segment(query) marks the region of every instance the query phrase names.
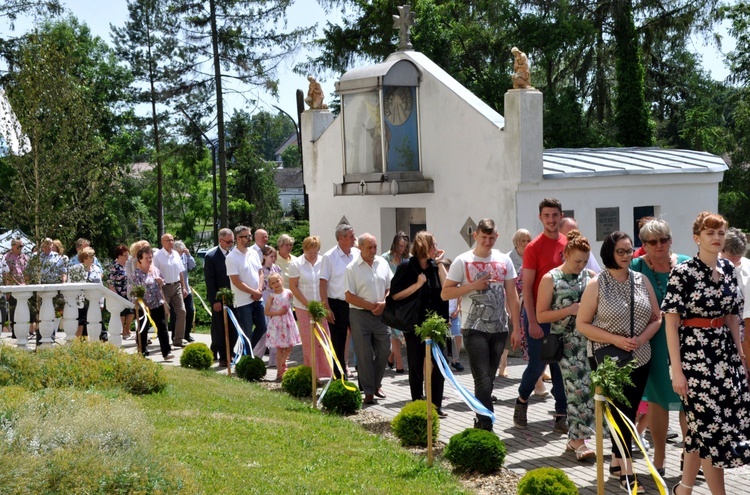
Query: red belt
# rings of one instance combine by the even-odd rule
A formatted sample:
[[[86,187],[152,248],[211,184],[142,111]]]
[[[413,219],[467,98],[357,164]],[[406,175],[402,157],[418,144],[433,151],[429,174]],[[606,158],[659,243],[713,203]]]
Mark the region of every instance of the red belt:
[[[714,318],[701,318],[699,317],[686,319],[682,322],[684,327],[685,326],[703,328],[710,328],[717,329],[722,328],[725,324],[725,316]]]

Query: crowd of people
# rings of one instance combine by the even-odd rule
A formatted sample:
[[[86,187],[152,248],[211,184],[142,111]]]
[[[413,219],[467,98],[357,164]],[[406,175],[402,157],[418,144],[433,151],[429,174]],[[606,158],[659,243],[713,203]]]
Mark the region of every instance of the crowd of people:
[[[750,317],[750,306],[742,304],[750,294],[750,261],[746,257],[746,237],[717,214],[701,212],[692,227],[698,255],[691,257],[673,252],[671,227],[660,218],[643,218],[638,235],[642,246],[636,254],[631,236],[618,230],[605,237],[599,254],[603,267],[593,258],[591,245],[572,218],[564,218],[560,201],[546,198],[538,205],[542,232],[533,239],[527,229],[519,229],[512,238],[514,247],[507,255],[494,248],[498,235],[493,219],[482,219],[474,232],[474,248],[449,260],[432,233],[421,231],[411,239],[403,231],[395,234],[388,250],[379,256],[378,240],[368,232],[356,237],[353,226],[342,223],[335,228],[335,246],[321,255],[321,238],[313,234],[302,241],[302,257],[290,254],[296,240],[285,234],[278,237],[277,249],[268,244],[268,232],[243,226],[219,230],[219,244],[206,254],[204,264],[207,298],[211,311],[211,345],[220,366],[230,366],[239,333],[231,322],[227,349],[221,289],[231,289],[234,296],[231,309],[257,356],[269,349],[269,365],[277,368],[276,380],[282,380],[292,348],[301,344],[304,365],[315,363],[314,374],[320,380],[356,377],[366,405],[387,397],[382,381],[387,366],[402,374],[407,368],[412,401],[425,398],[425,347],[412,328],[389,328],[380,317],[388,304],[416,303],[419,324],[434,313],[448,321],[452,339],[441,350],[455,370],[462,371],[460,348],[464,345],[477,399],[489,412],[493,411],[493,383],[507,376],[507,352],[522,347],[527,362],[518,391],[513,418],[515,428],[526,429],[530,394],[548,395],[542,379],[548,373],[555,405],[553,432],[567,436],[566,449],[582,461],[597,456],[588,443],[593,433],[594,399],[590,376],[609,354],[632,364],[631,382],[615,405],[642,431],[649,428],[653,446],[653,464],[664,475],[665,449],[669,428],[669,411],[679,410],[684,447],[681,481],[671,491],[676,495],[688,495],[701,469],[713,494],[724,494],[723,469],[750,463],[750,394],[744,328]],[[190,343],[194,306],[187,274],[196,264],[184,244],[165,233],[156,253],[145,240],[117,248],[107,279],[111,290],[134,301],[133,286],[145,287],[143,299],[155,327],[162,357],[172,359],[172,349]],[[31,259],[23,253],[20,239],[3,258],[3,284],[31,283],[29,266],[36,266],[39,283],[102,282],[103,269],[85,238],[76,243],[77,257],[68,261],[59,242],[46,238]],[[622,440],[613,439],[610,472],[628,492],[634,488],[631,430],[616,416]],[[333,367],[314,332],[307,306],[312,300],[321,302],[328,314],[320,326],[335,358]],[[441,417],[445,379],[434,362],[430,381],[432,402]],[[563,343],[557,359],[542,361],[542,343],[550,334]],[[473,426],[492,431],[495,424],[489,415],[477,412]],[[121,313],[124,340],[131,338],[132,309]],[[79,335],[85,335],[87,300],[79,300]],[[139,351],[148,356],[148,332],[136,335]]]

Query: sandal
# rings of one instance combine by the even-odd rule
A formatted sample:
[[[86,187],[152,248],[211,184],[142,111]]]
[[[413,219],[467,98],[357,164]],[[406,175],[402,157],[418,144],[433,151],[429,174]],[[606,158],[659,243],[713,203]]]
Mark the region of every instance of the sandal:
[[[637,490],[633,489],[634,484],[637,484],[637,479],[634,474],[629,475],[620,475],[620,487],[626,491],[626,492],[631,493],[634,491],[638,494],[645,494],[645,489],[642,485],[638,484],[637,486]],[[632,478],[632,482],[631,483],[630,478]]]
[[[678,484],[674,485],[671,492],[673,495],[677,495],[677,488],[681,486],[682,487],[688,489],[692,494],[692,491],[694,487],[692,486],[686,485],[680,481]]]
[[[581,461],[587,459],[591,458],[596,456],[596,452],[588,447],[585,443],[577,448],[575,448],[571,445],[572,439],[566,445],[566,451],[572,451],[575,453],[577,460]]]
[[[619,476],[622,470],[620,465],[618,464],[619,465],[610,464],[609,469],[610,474],[612,475]]]

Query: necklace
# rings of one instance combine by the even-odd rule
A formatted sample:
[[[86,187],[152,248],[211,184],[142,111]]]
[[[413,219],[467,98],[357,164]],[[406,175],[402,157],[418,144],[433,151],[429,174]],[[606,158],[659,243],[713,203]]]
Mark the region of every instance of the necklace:
[[[652,261],[648,255],[645,258],[648,266],[653,273],[657,291],[662,301],[666,293],[666,289],[662,284],[661,277],[664,273],[668,274],[672,267],[673,267],[671,254],[670,256],[670,268],[668,272],[663,272],[657,271]]]

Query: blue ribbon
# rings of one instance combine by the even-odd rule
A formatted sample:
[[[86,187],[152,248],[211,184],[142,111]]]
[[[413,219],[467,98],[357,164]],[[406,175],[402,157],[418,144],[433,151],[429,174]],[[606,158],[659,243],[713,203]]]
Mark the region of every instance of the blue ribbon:
[[[248,354],[252,357],[254,357],[252,348],[251,341],[243,331],[231,309],[225,306],[228,315],[238,332],[238,340],[234,347],[235,355],[231,362],[231,365],[236,365],[237,361],[243,356]]]
[[[493,412],[488,409],[472,394],[462,385],[458,381],[451,371],[439,347],[430,339],[426,339],[425,343],[429,344],[431,348],[433,357],[437,364],[438,368],[444,377],[458,393],[462,400],[477,414],[489,417],[494,424],[495,416]]]

